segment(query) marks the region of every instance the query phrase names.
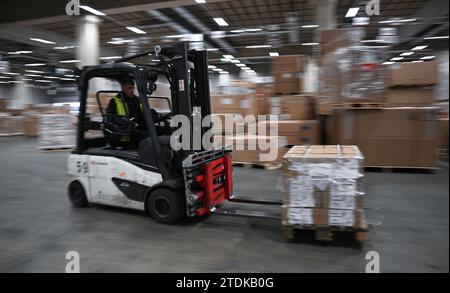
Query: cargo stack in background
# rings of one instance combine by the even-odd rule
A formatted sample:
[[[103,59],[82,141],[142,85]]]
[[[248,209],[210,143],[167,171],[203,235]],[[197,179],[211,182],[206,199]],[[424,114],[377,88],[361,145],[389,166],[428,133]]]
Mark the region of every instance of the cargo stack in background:
[[[0,136],[14,136],[23,135],[24,133],[24,128],[23,123],[24,117],[22,116],[14,116],[8,113],[4,113],[0,112]]]
[[[363,210],[363,202],[364,196],[362,162],[364,158],[357,146],[295,146],[289,150],[283,158],[283,174],[284,194],[282,212],[282,225],[285,237],[292,238],[295,229],[310,229],[316,231],[316,238],[320,240],[331,240],[333,231],[347,229],[355,232],[355,236],[358,241],[366,240],[368,227]]]
[[[297,55],[295,56],[284,56],[276,57],[272,59],[272,74],[274,78],[274,82],[273,91],[274,95],[278,96],[283,95],[289,95],[298,94],[303,92],[303,79],[304,71],[306,63],[306,57],[301,55]]]
[[[69,114],[43,114],[39,116],[40,128],[40,132],[39,139],[40,149],[45,150],[69,149],[74,147],[76,142],[76,116]]]
[[[414,63],[400,63],[392,65],[389,70],[388,81],[389,88],[386,90],[385,97],[386,105],[390,107],[400,107],[431,106],[434,102],[434,87],[438,81],[438,67],[437,62],[431,61],[430,62]]]

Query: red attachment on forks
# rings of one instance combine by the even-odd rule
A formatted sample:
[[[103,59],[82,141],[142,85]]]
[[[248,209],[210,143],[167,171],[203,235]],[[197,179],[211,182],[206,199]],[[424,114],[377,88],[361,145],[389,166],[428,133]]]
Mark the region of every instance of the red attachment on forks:
[[[230,154],[226,155],[213,161],[205,163],[201,166],[203,175],[196,176],[196,181],[200,183],[204,188],[202,199],[203,201],[203,207],[197,210],[197,215],[202,215],[206,213],[210,213],[213,208],[225,200],[231,199],[232,191],[232,159]]]

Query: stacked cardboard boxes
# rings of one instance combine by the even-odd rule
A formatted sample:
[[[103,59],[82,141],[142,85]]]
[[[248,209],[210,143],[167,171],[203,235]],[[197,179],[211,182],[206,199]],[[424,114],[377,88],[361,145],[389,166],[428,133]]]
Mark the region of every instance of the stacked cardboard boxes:
[[[5,113],[0,113],[0,136],[8,136],[23,135],[24,131],[23,124],[23,116],[12,116],[11,114]]]
[[[306,60],[306,56],[280,56],[282,57],[277,57],[272,60],[272,72],[274,79],[274,84],[273,93],[276,95],[288,95],[300,93],[303,91],[303,76]]]
[[[369,110],[370,109],[335,109],[327,131],[327,142],[335,144],[351,144],[358,145],[365,156],[365,165],[372,167],[404,167],[433,168],[437,167],[437,158],[436,154],[437,144],[437,123],[436,114],[438,109],[433,107],[398,107]]]
[[[438,80],[438,69],[437,62],[430,61],[432,62],[412,63],[401,63],[393,65],[389,70],[388,81],[389,88],[387,90],[385,96],[385,100],[388,106],[431,106],[434,102],[434,86]]]
[[[248,115],[255,115],[253,116],[263,115],[267,114],[266,98],[258,98],[253,94],[238,94],[234,95],[229,95],[211,96],[211,103],[212,113],[217,114],[238,114],[244,117]]]
[[[289,150],[283,158],[283,180],[285,192],[283,210],[283,225],[295,225],[330,226],[363,228],[367,226],[363,211],[363,201],[364,197],[362,163],[363,157],[357,146],[295,146]]]
[[[287,145],[315,145],[320,144],[320,126],[319,121],[315,120],[299,120],[277,121],[263,121],[258,125],[264,130],[266,134],[275,135],[281,136],[286,138]],[[260,133],[258,134],[262,134],[260,129]]]

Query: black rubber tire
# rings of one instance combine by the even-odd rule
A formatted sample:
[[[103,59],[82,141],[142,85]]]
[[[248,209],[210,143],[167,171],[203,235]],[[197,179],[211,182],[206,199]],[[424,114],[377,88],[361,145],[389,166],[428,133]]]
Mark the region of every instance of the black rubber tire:
[[[184,216],[185,212],[185,208],[182,193],[175,190],[169,188],[165,188],[161,187],[153,191],[148,195],[146,199],[146,203],[147,211],[151,218],[160,223],[165,224],[173,224],[180,220]]]
[[[80,182],[78,181],[74,181],[69,184],[68,190],[69,198],[73,206],[78,207],[86,207],[88,206],[88,202],[84,188]]]

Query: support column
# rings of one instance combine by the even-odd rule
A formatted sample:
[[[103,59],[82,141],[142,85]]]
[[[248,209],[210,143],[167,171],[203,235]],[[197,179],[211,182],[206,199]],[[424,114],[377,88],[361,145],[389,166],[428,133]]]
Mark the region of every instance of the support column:
[[[337,6],[337,0],[317,0],[312,2],[315,7],[315,24],[320,25],[320,30],[327,29],[333,29],[337,28],[337,18],[336,14]]]
[[[100,43],[99,26],[100,20],[98,17],[91,15],[81,17],[78,26],[78,32],[77,39],[78,37],[77,59],[80,60],[79,67],[96,65],[99,64],[100,50]]]

